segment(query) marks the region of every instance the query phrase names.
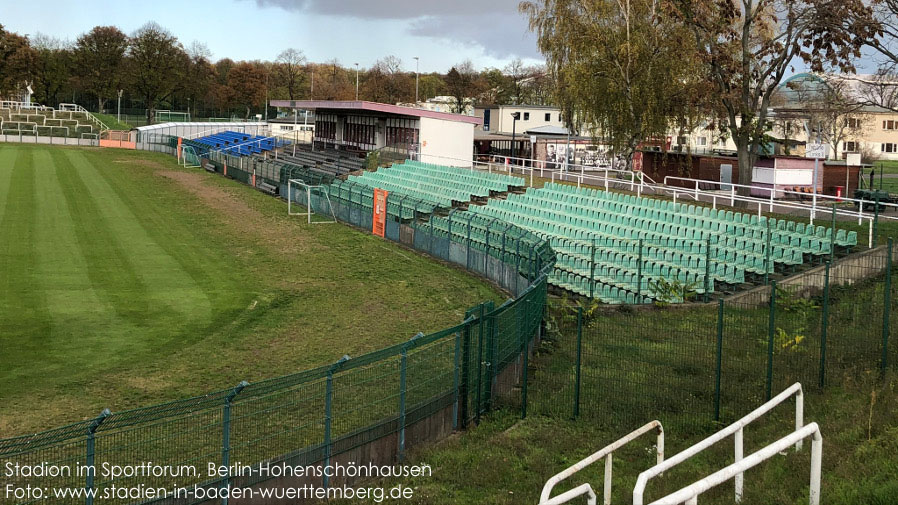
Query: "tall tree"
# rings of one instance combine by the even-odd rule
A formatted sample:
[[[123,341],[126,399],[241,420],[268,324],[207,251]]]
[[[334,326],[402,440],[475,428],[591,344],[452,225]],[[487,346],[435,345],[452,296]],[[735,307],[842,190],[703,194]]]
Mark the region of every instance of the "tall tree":
[[[31,79],[35,58],[35,53],[29,43],[28,39],[15,33],[6,31],[0,23],[0,97],[7,96],[23,87],[24,83]]]
[[[82,88],[97,97],[98,110],[102,112],[106,100],[115,95],[121,86],[124,75],[124,61],[126,52],[128,48],[128,37],[115,26],[97,26],[77,39],[74,52],[75,66],[75,71]]]
[[[748,186],[752,180],[752,170],[770,124],[768,111],[773,94],[796,59],[802,60],[814,71],[822,72],[825,67],[848,72],[853,71],[852,59],[860,56],[860,48],[877,33],[878,28],[870,9],[863,0],[669,0],[671,15],[690,30],[701,55],[707,80],[715,87],[713,94],[721,120],[737,147],[739,163],[739,183]],[[747,194],[750,188],[740,187],[740,194]]]
[[[516,58],[509,63],[504,69],[504,73],[507,78],[510,85],[509,93],[512,104],[522,104],[524,99],[525,91],[525,79],[529,76],[521,58]]]
[[[509,77],[499,69],[495,68],[486,68],[481,73],[480,78],[483,83],[483,90],[477,98],[481,102],[489,104],[504,104],[509,103],[509,98],[511,94],[511,85]]]
[[[303,87],[303,79],[304,71],[307,61],[302,51],[290,48],[283,51],[278,55],[276,61],[277,67],[276,78],[285,86],[287,93],[288,100],[294,100],[298,98]]]
[[[579,123],[592,125],[616,153],[624,154],[630,160],[638,145],[649,138],[665,134],[673,123],[687,114],[689,108],[701,93],[695,60],[687,32],[667,17],[656,0],[543,0],[538,2],[522,2],[520,9],[529,16],[530,26],[538,35],[538,46],[546,57],[548,70],[556,84],[555,95],[568,127],[576,131]]]
[[[248,119],[253,109],[262,107],[265,101],[267,72],[265,66],[258,62],[239,62],[232,67],[228,75],[228,86],[232,91],[235,105],[241,106],[245,110],[244,118]]]
[[[187,49],[188,60],[189,60],[188,66],[185,70],[185,82],[183,88],[183,94],[188,100],[188,112],[193,116],[191,109],[197,107],[198,100],[206,98],[209,94],[214,82],[215,72],[214,66],[210,63],[211,52],[206,45],[195,40]]]
[[[35,66],[33,74],[37,101],[55,107],[59,104],[59,93],[70,84],[71,74],[72,53],[66,43],[58,39],[45,35],[39,34],[34,37],[32,44],[36,52]]]
[[[829,145],[830,159],[840,159],[840,147],[844,141],[857,137],[863,132],[865,123],[872,119],[864,112],[864,105],[855,95],[849,80],[833,76],[812,80],[792,81],[788,83],[796,97],[797,103],[805,118],[809,137],[808,142],[813,141]]]
[[[185,69],[189,67],[189,58],[176,37],[156,23],[150,22],[138,29],[131,38],[128,64],[129,62],[130,85],[143,100],[148,112],[148,122],[153,123],[155,119],[155,109],[158,104],[169,97],[183,85]]]
[[[474,68],[470,60],[467,60],[452,67],[444,79],[446,86],[447,93],[454,98],[454,112],[460,114],[464,114],[467,108],[472,102],[474,97],[483,91],[485,87],[483,82]]]

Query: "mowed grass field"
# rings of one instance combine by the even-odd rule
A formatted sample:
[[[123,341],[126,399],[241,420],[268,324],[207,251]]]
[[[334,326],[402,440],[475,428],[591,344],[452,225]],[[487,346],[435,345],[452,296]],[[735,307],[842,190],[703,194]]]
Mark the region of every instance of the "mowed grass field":
[[[305,224],[303,219],[287,217],[285,203],[213,174],[179,168],[171,156],[122,150],[0,144],[0,438],[32,432],[95,416],[105,407],[118,411],[231,387],[241,380],[255,381],[331,362],[346,354],[354,356],[462,321],[466,308],[485,299],[502,300],[503,294],[466,273],[341,224]]]

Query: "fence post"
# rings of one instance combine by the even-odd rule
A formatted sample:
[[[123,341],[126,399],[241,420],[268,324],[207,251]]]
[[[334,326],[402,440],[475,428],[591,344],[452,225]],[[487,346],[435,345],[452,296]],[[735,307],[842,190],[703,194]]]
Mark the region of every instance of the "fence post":
[[[457,430],[458,426],[460,376],[459,369],[461,349],[461,333],[456,331],[455,336],[454,362],[453,373],[453,402],[452,425],[453,431]]]
[[[706,242],[706,263],[705,267],[704,288],[704,301],[707,303],[710,299],[710,272],[711,250],[711,237],[709,236]]]
[[[830,238],[830,256],[829,261],[832,262],[834,258],[835,245],[836,227],[837,227],[836,220],[836,204],[832,204],[832,218]]]
[[[249,383],[246,381],[241,381],[225,398],[222,415],[222,466],[226,468],[229,467],[230,457],[230,429],[231,419],[230,417],[232,402],[235,396],[241,392]],[[225,489],[229,486],[230,471],[219,487]],[[228,501],[227,494],[221,498],[222,505],[227,505]]]
[[[826,348],[828,332],[828,317],[830,289],[830,274],[831,262],[829,261],[825,264],[824,287],[822,312],[821,333],[821,343],[819,369],[819,385],[822,389],[825,385],[826,353]]]
[[[637,276],[637,288],[636,290],[637,302],[638,304],[641,297],[642,288],[643,266],[643,239],[638,239],[638,253]]]
[[[95,433],[102,423],[111,415],[111,411],[107,408],[102,411],[91,423],[88,428],[86,444],[86,457],[85,466],[87,470],[85,488],[87,492],[85,500],[85,505],[93,505],[93,498],[91,491],[94,486],[94,478],[96,473],[95,468]]]
[[[590,299],[594,299],[594,288],[595,284],[594,280],[595,266],[595,258],[596,240],[594,236],[591,241],[590,270],[590,276],[589,287]]]
[[[720,422],[721,379],[722,367],[722,350],[724,319],[724,299],[720,297],[718,303],[717,326],[716,361],[715,376],[714,417],[715,422]]]
[[[521,419],[525,419],[527,414],[528,375],[529,357],[529,343],[530,337],[521,322],[522,316],[522,310],[529,310],[529,297],[518,301],[523,303],[523,309],[519,306],[516,312],[518,321],[517,327],[522,341],[522,366],[521,411]]]
[[[879,209],[879,194],[878,192],[875,193],[874,210],[874,218],[872,222],[873,230],[873,243],[871,247],[875,247],[878,242],[878,233],[879,229],[878,225]]]
[[[771,241],[771,236],[770,223],[771,219],[768,217],[766,221],[767,226],[766,231],[765,261],[765,272],[764,277],[765,281],[765,285],[769,283],[769,278],[771,255],[770,247]]]
[[[482,392],[483,388],[482,379],[483,351],[484,329],[484,305],[482,302],[479,306],[478,327],[479,327],[478,338],[477,361],[477,383],[475,417],[475,422],[479,425],[482,402]]]
[[[324,439],[325,458],[324,465],[326,471],[330,463],[332,447],[332,412],[333,390],[333,375],[339,368],[344,363],[350,359],[349,355],[345,355],[330,367],[327,373],[326,384]],[[323,478],[323,486],[326,490],[329,485],[329,472],[325,471]]]
[[[891,293],[892,261],[892,254],[893,240],[890,236],[887,243],[886,262],[886,273],[884,289],[883,324],[882,335],[882,348],[881,371],[884,373],[888,365],[888,342],[889,338]]]
[[[467,421],[469,414],[469,399],[470,377],[470,339],[472,316],[465,324],[463,331],[462,356],[462,363],[460,391],[459,395],[461,403],[461,424],[462,428],[467,427]]]
[[[404,459],[405,445],[405,431],[407,383],[407,356],[409,346],[417,339],[424,334],[420,332],[407,341],[401,348],[400,366],[399,403],[399,415],[398,458],[401,463]]]
[[[770,282],[768,333],[768,342],[767,357],[768,359],[766,377],[766,400],[769,401],[772,395],[773,361],[775,326],[776,298],[776,280]]]
[[[582,351],[582,326],[583,310],[581,306],[578,306],[577,319],[577,350],[576,361],[575,384],[574,396],[573,415],[575,419],[579,416],[580,401],[581,379]]]

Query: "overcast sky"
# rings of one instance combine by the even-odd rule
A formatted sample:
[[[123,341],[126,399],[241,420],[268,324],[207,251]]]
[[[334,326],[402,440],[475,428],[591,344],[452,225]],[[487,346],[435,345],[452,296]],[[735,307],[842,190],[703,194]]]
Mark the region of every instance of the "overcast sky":
[[[32,35],[42,33],[73,40],[96,25],[115,25],[129,34],[147,21],[154,21],[173,32],[185,46],[196,40],[206,43],[216,59],[227,57],[237,60],[260,59],[273,60],[280,51],[289,47],[301,49],[311,61],[323,62],[336,58],[342,65],[369,67],[379,58],[389,55],[399,56],[407,70],[415,70],[415,56],[420,57],[420,70],[445,72],[454,64],[470,58],[477,68],[504,66],[517,56],[529,64],[543,61],[535,46],[535,37],[528,32],[526,19],[517,11],[518,0],[207,0],[79,1],[41,0],[40,6],[19,0],[0,0],[0,24],[15,32]]]

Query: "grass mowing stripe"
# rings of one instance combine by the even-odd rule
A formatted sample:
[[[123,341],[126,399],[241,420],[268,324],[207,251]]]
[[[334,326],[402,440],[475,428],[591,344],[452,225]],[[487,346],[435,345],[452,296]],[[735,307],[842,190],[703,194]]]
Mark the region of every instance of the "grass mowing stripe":
[[[211,302],[194,281],[148,234],[133,212],[116,194],[99,174],[97,168],[85,155],[83,151],[67,150],[66,156],[77,169],[76,173],[83,186],[84,191],[91,196],[96,206],[97,214],[105,218],[108,232],[120,246],[122,256],[144,287],[143,296],[151,306],[166,306],[174,313],[157,315],[164,320],[178,316],[191,326],[207,324],[211,317]]]
[[[256,281],[242,265],[235,267],[236,255],[209,255],[209,249],[196,245],[206,245],[217,239],[208,228],[219,224],[208,222],[216,216],[205,216],[203,212],[193,212],[184,216],[183,226],[170,226],[170,217],[167,206],[183,198],[171,182],[144,168],[124,165],[120,168],[117,164],[96,171],[116,195],[131,211],[148,235],[168,256],[174,260],[202,291],[213,307],[212,313],[215,317],[211,324],[217,326],[232,320],[250,304]],[[221,275],[226,270],[229,275]],[[199,206],[194,200],[191,204]]]
[[[20,151],[14,147],[4,146],[0,145],[0,221],[2,221],[5,211],[7,196],[9,192],[11,174],[16,159]]]
[[[93,286],[102,299],[112,306],[119,317],[137,324],[152,322],[152,317],[163,316],[163,311],[156,306],[140,302],[148,293],[147,287],[135,270],[121,242],[121,238],[112,233],[108,221],[98,208],[97,203],[91,196],[88,189],[79,176],[78,170],[61,151],[53,151],[52,155],[56,175],[59,181],[72,222],[72,229],[76,236],[80,252],[86,260],[87,272]]]
[[[0,347],[4,352],[0,353],[0,381],[4,380],[11,371],[26,364],[20,355],[40,347],[42,339],[49,333],[49,326],[44,316],[47,310],[44,297],[40,291],[32,288],[36,283],[36,249],[33,217],[36,209],[36,178],[31,166],[31,150],[16,156],[9,179],[9,191],[2,220],[0,220],[0,262],[4,267],[4,275],[0,277]],[[28,339],[20,338],[23,333],[27,333]]]

